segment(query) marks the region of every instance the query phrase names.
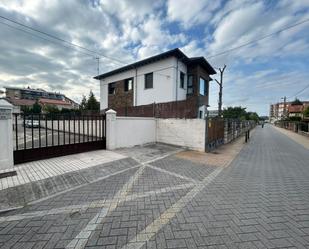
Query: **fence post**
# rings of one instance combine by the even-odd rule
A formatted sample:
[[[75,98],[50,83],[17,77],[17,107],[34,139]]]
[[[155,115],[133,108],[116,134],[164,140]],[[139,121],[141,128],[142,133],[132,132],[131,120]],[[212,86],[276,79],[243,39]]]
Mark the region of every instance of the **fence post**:
[[[3,100],[0,99],[0,138],[1,136],[0,143],[0,170],[13,168],[14,163],[13,154],[13,133],[12,118],[12,114],[13,106],[9,103],[7,101]],[[14,128],[17,129],[17,127]]]
[[[111,150],[116,148],[116,116],[117,112],[111,109],[106,112],[106,149]]]
[[[224,119],[224,144],[228,143],[228,119]]]

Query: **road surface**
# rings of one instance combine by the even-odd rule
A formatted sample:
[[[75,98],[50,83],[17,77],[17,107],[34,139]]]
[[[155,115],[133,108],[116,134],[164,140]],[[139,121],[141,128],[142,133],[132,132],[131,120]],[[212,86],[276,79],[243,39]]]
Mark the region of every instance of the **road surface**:
[[[309,151],[299,144],[270,126],[266,125],[263,129],[259,127],[252,133],[251,140],[228,167],[218,167],[200,164],[173,155],[148,162],[141,163],[99,181],[16,211],[0,215],[0,247],[5,248],[74,248],[279,248],[309,248]],[[115,161],[114,169],[120,166]]]

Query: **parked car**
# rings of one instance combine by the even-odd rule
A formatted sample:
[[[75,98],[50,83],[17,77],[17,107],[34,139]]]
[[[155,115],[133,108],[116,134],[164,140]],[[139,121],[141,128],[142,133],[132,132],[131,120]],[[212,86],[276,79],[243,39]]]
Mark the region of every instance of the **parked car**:
[[[25,120],[25,127],[29,128],[33,128],[31,127],[35,128],[39,128],[40,125],[38,120]]]

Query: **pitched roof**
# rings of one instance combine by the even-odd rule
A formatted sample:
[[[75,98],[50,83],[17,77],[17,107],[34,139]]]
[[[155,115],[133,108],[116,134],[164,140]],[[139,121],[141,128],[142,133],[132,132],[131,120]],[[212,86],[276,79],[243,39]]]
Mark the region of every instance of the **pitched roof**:
[[[39,101],[39,103],[43,104],[58,105],[71,105],[70,103],[60,100],[50,99],[40,98]]]
[[[7,98],[7,102],[8,101],[15,106],[32,106],[35,102],[35,100],[25,99],[19,99]]]
[[[302,106],[304,105],[290,105],[288,109],[289,113],[300,113],[302,112],[304,107]]]
[[[176,48],[154,56],[145,59],[125,66],[108,72],[94,77],[94,79],[102,79],[122,72],[152,63],[163,59],[168,58],[173,56],[177,58],[187,65],[199,64],[200,65],[211,75],[217,73],[204,57],[196,57],[190,58],[185,55],[180,49]]]

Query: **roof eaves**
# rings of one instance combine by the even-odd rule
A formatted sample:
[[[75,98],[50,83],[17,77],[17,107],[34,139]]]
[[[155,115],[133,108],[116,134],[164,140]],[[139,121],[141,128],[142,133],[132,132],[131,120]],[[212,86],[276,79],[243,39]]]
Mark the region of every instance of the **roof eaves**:
[[[94,79],[98,79],[99,80],[115,74],[139,67],[145,65],[173,56],[178,57],[176,58],[187,60],[188,58],[180,49],[176,48],[171,50],[170,50],[160,54],[144,59],[117,69],[113,70],[108,72],[94,77]]]

